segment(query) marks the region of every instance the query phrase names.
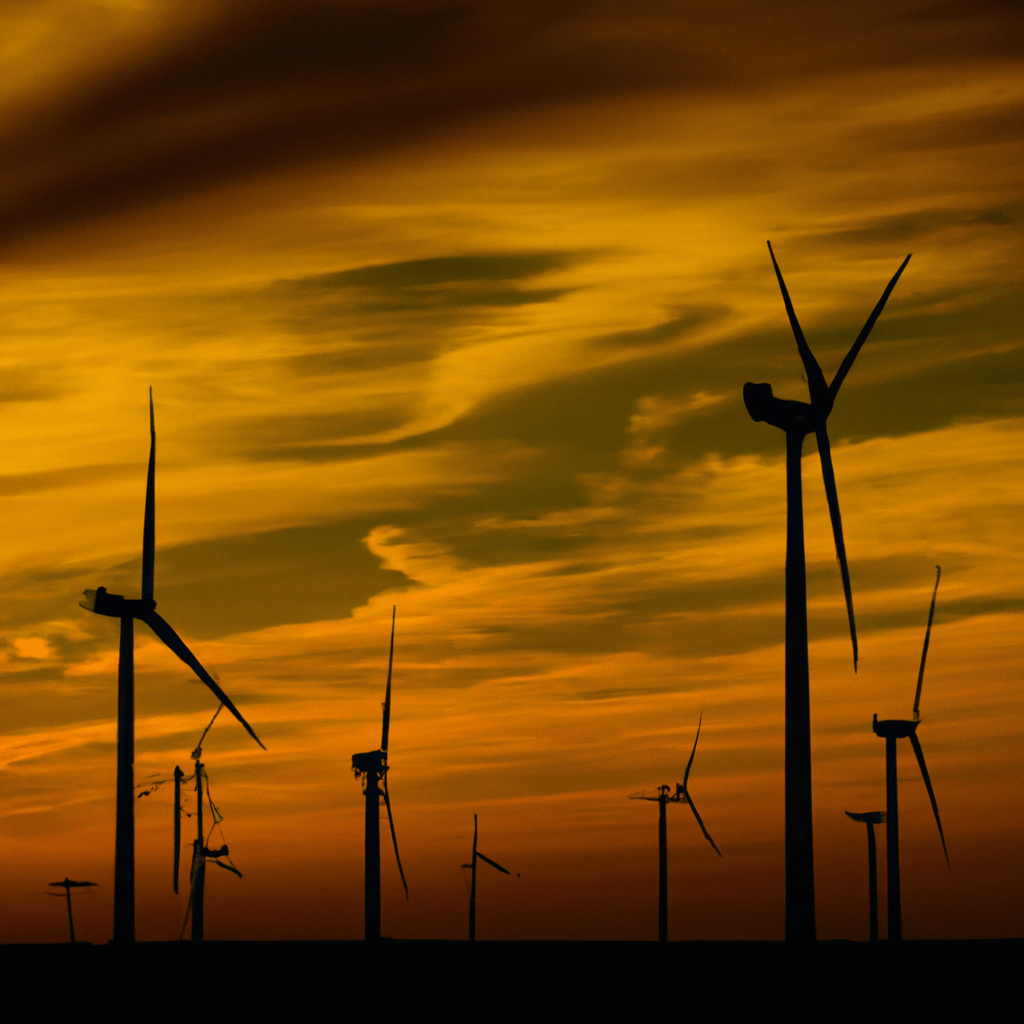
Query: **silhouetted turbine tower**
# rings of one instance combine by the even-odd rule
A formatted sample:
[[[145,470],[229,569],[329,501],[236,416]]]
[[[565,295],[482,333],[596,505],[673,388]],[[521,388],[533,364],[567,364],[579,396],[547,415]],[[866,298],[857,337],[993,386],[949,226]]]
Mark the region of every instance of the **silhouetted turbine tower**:
[[[876,842],[874,828],[875,824],[885,823],[886,814],[880,811],[859,813],[846,811],[847,816],[856,821],[866,823],[867,829],[869,884],[869,937],[871,942],[878,941],[877,863]]]
[[[848,614],[856,671],[858,652],[851,590],[826,422],[841,385],[910,258],[909,254],[889,283],[829,386],[803,334],[769,241],[768,246],[796,343],[805,369],[811,403],[777,399],[770,384],[745,383],[743,391],[745,406],[754,421],[764,421],[785,431],[787,440],[787,525],[785,694],[786,938],[792,940],[813,940],[815,936],[810,724],[805,561],[803,527],[801,468],[802,441],[809,432],[816,435]]]
[[[388,768],[387,760],[391,702],[391,687],[394,649],[395,611],[394,606],[385,701],[383,707],[381,749],[353,755],[352,766],[356,779],[363,779],[365,802],[364,868],[364,932],[366,941],[380,940],[380,916],[381,912],[380,877],[379,804],[382,795],[386,806],[399,873],[408,899],[408,888],[400,859],[388,790],[387,776]]]
[[[227,696],[166,621],[155,612],[154,586],[155,530],[155,428],[152,395],[150,388],[150,422],[151,444],[147,476],[142,561],[142,597],[136,600],[108,593],[105,587],[86,591],[79,605],[95,613],[120,619],[120,636],[118,682],[117,779],[114,914],[114,942],[131,942],[135,940],[134,869],[134,773],[134,644],[133,619],[140,619],[203,681],[238,720],[260,746],[264,745]]]
[[[702,720],[701,714],[693,748],[684,775],[684,781],[681,785],[677,783],[674,795],[670,795],[671,787],[667,785],[658,786],[658,796],[647,797],[643,792],[630,795],[629,799],[645,800],[659,803],[659,942],[668,942],[667,895],[667,821],[666,808],[668,802],[689,804],[703,834],[721,858],[721,853],[708,832],[688,792],[688,779],[694,758]]]
[[[474,833],[471,864],[462,864],[462,867],[471,869],[471,886],[469,912],[469,941],[475,941],[476,909],[476,894],[477,860],[481,859],[501,872],[510,875],[510,871],[481,853],[477,850],[478,826],[477,815],[474,813]]]
[[[73,921],[71,899],[71,888],[84,888],[97,886],[99,884],[89,881],[75,881],[71,880],[66,876],[64,881],[48,883],[52,886],[64,888],[67,902],[67,907],[70,935],[70,943],[76,943],[76,939]],[[61,898],[59,893],[47,893],[46,895],[53,896]]]
[[[873,732],[886,740],[886,783],[887,805],[886,813],[888,936],[889,940],[900,940],[902,936],[900,882],[897,760],[896,742],[898,738],[909,737],[924,781],[938,828],[947,865],[949,860],[937,804],[920,742],[915,733],[920,722],[919,705],[941,570],[937,565],[937,572],[921,659],[914,703],[912,720],[878,720],[876,713],[873,717]]]
[[[227,844],[216,850],[208,848],[203,823],[203,782],[206,782],[206,796],[215,827],[222,819],[209,794],[209,781],[202,761],[202,743],[224,705],[221,703],[190,756],[194,762],[194,773],[197,808],[197,837],[193,842],[193,853],[190,876],[190,901],[186,916],[191,913],[192,928],[191,937],[193,942],[202,942],[204,938],[204,912],[205,868],[208,860],[241,878],[242,874],[232,863],[224,864],[218,859],[223,856],[230,856]],[[184,775],[180,767],[176,765],[174,774],[175,790],[175,807],[174,893],[178,893],[180,855],[180,831],[181,810],[180,787]]]

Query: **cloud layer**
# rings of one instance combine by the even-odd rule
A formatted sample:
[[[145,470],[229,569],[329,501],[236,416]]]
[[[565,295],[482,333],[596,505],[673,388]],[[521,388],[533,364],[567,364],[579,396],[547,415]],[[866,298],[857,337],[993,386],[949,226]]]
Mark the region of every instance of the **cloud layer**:
[[[76,606],[87,586],[137,594],[150,384],[157,414],[157,602],[268,743],[264,754],[232,722],[219,721],[208,742],[209,771],[243,881],[214,879],[208,927],[214,937],[356,937],[361,924],[361,801],[348,758],[377,744],[391,605],[398,607],[391,788],[414,899],[407,906],[385,870],[385,931],[402,937],[461,937],[466,907],[459,872],[475,811],[494,857],[522,872],[522,886],[492,891],[488,937],[652,937],[655,822],[628,794],[681,776],[699,715],[705,716],[691,786],[723,861],[683,815],[671,825],[674,938],[779,938],[782,930],[782,668],[785,465],[783,435],[745,413],[742,383],[770,381],[778,396],[806,400],[806,387],[764,242],[771,238],[808,339],[830,378],[905,253],[915,254],[842,390],[829,424],[863,650],[855,677],[814,440],[804,461],[821,937],[864,937],[861,835],[842,814],[883,800],[881,753],[869,717],[909,711],[935,563],[944,566],[921,727],[955,869],[948,875],[921,785],[907,781],[905,922],[910,936],[1019,935],[1021,904],[1004,896],[1020,830],[1004,812],[1020,762],[1022,346],[1020,13],[1004,4],[789,5],[784,13],[741,5],[389,3],[50,4],[2,14],[9,75],[4,86],[0,414],[7,442],[0,501],[6,536],[0,622],[5,694],[0,840],[18,897],[2,928],[4,942],[59,939],[61,922],[38,919],[36,872],[76,873],[103,882],[80,927],[93,942],[110,934],[117,626]],[[142,625],[137,629],[137,782],[146,789],[187,756],[213,711],[208,693]],[[176,936],[183,910],[168,887],[166,786],[138,802],[140,936]]]

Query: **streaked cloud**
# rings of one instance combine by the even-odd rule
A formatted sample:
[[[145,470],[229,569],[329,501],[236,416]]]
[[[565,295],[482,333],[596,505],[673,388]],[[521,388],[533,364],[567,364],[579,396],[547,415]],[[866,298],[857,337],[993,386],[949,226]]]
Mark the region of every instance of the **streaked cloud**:
[[[906,252],[915,254],[841,392],[829,424],[863,649],[856,676],[813,439],[804,464],[821,937],[863,937],[861,841],[841,812],[882,800],[882,755],[869,718],[909,710],[935,563],[944,568],[925,690],[926,747],[956,870],[947,874],[922,786],[906,797],[907,931],[922,937],[1019,934],[1002,885],[1022,835],[1004,810],[1020,760],[1021,490],[1021,14],[1005,3],[794,4],[783,13],[743,5],[391,3],[52,3],[0,11],[3,121],[0,414],[5,440],[0,648],[4,702],[0,843],[13,872],[5,941],[54,939],[27,895],[49,869],[103,881],[90,941],[108,937],[118,625],[76,606],[86,586],[137,595],[150,385],[157,415],[157,602],[268,743],[265,753],[223,715],[206,742],[208,765],[246,890],[211,883],[214,934],[355,938],[361,923],[361,805],[348,757],[377,745],[391,606],[398,605],[391,789],[414,899],[407,906],[385,880],[385,930],[402,937],[462,935],[465,911],[459,871],[474,810],[487,822],[488,850],[522,867],[523,886],[495,908],[493,937],[652,937],[655,822],[627,794],[680,777],[701,711],[704,723],[691,786],[725,857],[718,863],[691,822],[672,822],[673,936],[770,939],[781,936],[784,445],[780,432],[749,420],[740,397],[744,381],[769,381],[780,396],[806,399],[806,387],[764,243],[771,238],[808,339],[830,377]],[[136,632],[138,784],[150,788],[186,757],[215,710],[208,690],[143,626]],[[176,936],[182,914],[164,879],[169,812],[165,786],[138,801],[140,935]],[[322,873],[341,880],[326,894],[308,884]]]

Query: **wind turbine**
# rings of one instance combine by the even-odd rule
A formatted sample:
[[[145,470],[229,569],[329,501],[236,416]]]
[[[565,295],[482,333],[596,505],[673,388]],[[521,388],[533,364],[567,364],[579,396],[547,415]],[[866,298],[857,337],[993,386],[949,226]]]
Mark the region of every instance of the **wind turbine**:
[[[889,283],[829,386],[803,334],[769,241],[768,245],[790,323],[806,373],[811,403],[777,399],[770,384],[745,383],[743,391],[745,405],[754,422],[764,421],[785,431],[787,442],[787,517],[785,699],[786,938],[792,940],[814,940],[815,928],[809,682],[807,639],[806,582],[803,524],[801,468],[802,441],[809,432],[816,435],[837,553],[841,571],[856,668],[858,653],[851,589],[826,423],[840,388],[911,256],[907,256]]]
[[[503,873],[510,875],[509,870],[479,852],[477,848],[478,828],[477,814],[474,814],[474,833],[471,864],[462,864],[462,867],[471,869],[471,884],[469,914],[469,941],[475,941],[476,909],[476,892],[477,860],[481,859]]]
[[[666,808],[668,802],[689,804],[703,834],[721,858],[721,853],[708,832],[692,800],[687,787],[688,779],[694,758],[702,720],[701,714],[693,748],[684,775],[684,781],[680,786],[677,782],[674,795],[670,795],[671,787],[667,785],[658,786],[658,796],[646,796],[643,792],[632,794],[629,798],[659,803],[659,942],[668,942],[667,905],[667,821]]]
[[[194,773],[197,807],[197,838],[193,842],[193,853],[190,877],[190,901],[186,917],[191,912],[193,942],[202,942],[204,938],[204,895],[206,862],[210,861],[242,878],[242,873],[231,863],[225,864],[218,859],[223,856],[230,858],[227,844],[216,850],[208,848],[203,823],[203,782],[206,782],[206,797],[215,826],[223,819],[209,794],[209,780],[204,765],[201,761],[203,741],[224,705],[221,704],[203,733],[197,746],[190,755],[194,762]],[[179,881],[181,822],[181,783],[185,775],[177,765],[174,772],[175,792],[174,823],[174,893],[178,893]]]
[[[936,566],[937,573],[923,647],[915,696],[912,720],[878,720],[876,713],[873,717],[873,732],[886,740],[886,784],[887,806],[886,813],[888,936],[889,940],[900,940],[902,936],[899,855],[898,802],[896,740],[905,737],[909,738],[919,765],[936,821],[947,865],[949,860],[937,804],[921,746],[916,734],[920,719],[919,707],[941,568]]]
[[[73,921],[71,899],[71,888],[84,888],[97,886],[99,884],[89,881],[75,881],[71,880],[66,876],[64,881],[48,883],[52,886],[64,888],[66,893],[68,918],[69,922],[70,938],[70,943],[76,943],[76,939]],[[47,893],[46,895],[54,896],[59,898],[59,893]]]
[[[136,618],[147,624],[162,642],[193,670],[240,722],[261,747],[265,747],[231,701],[171,627],[155,610],[154,589],[155,525],[155,428],[151,387],[149,398],[151,444],[148,466],[143,539],[141,599],[131,599],[108,593],[105,587],[86,591],[80,605],[91,612],[120,619],[118,686],[117,777],[114,915],[114,942],[129,943],[135,941],[134,844],[134,640],[133,623]]]
[[[394,649],[395,611],[393,606],[393,615],[389,661],[383,716],[381,748],[378,750],[352,755],[352,766],[355,777],[363,780],[365,801],[364,874],[364,932],[366,942],[380,940],[380,867],[379,802],[382,795],[386,806],[399,873],[408,899],[408,888],[399,854],[387,783],[388,766],[387,762],[391,701],[391,687]]]
[[[870,941],[874,942],[878,940],[877,865],[876,844],[874,825],[886,822],[886,813],[878,811],[859,813],[846,811],[847,816],[856,821],[866,823],[867,830],[869,879],[869,935]]]

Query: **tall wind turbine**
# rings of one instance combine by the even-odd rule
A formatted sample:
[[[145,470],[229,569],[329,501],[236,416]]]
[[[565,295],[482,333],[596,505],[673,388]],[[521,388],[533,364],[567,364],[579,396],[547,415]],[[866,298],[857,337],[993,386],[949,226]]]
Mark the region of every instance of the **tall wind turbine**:
[[[915,696],[912,720],[878,720],[876,713],[873,717],[873,732],[886,740],[886,787],[887,803],[886,816],[888,937],[891,941],[902,939],[899,852],[899,838],[896,742],[898,738],[909,737],[927,790],[938,829],[947,865],[949,860],[937,804],[921,746],[916,734],[920,719],[919,707],[941,568],[936,565],[937,573],[923,647]]]
[[[885,812],[876,811],[859,813],[846,811],[847,816],[855,821],[866,823],[867,830],[869,880],[869,936],[871,942],[878,941],[877,863],[876,840],[874,826],[885,822],[886,818]]]
[[[684,781],[680,786],[677,782],[674,795],[670,795],[671,787],[667,785],[658,786],[658,796],[646,796],[643,792],[631,795],[629,799],[646,800],[659,803],[659,942],[668,942],[667,901],[667,821],[666,808],[668,802],[689,804],[703,835],[721,858],[720,851],[705,827],[688,791],[688,779],[694,758],[702,720],[701,714],[693,748],[684,775]]]
[[[385,701],[383,707],[381,749],[353,755],[352,766],[356,779],[363,779],[365,802],[364,870],[364,932],[366,941],[380,940],[380,918],[381,914],[379,812],[380,796],[384,798],[399,872],[408,900],[408,888],[399,854],[387,783],[388,765],[387,761],[391,703],[391,687],[394,649],[395,611],[394,606]]]
[[[896,271],[829,386],[803,334],[769,241],[768,246],[809,387],[811,403],[777,399],[770,384],[745,383],[743,391],[745,405],[753,420],[766,422],[785,431],[787,442],[787,521],[785,699],[786,938],[792,940],[814,940],[815,930],[809,683],[807,637],[806,584],[802,500],[801,459],[803,439],[812,432],[816,436],[846,602],[856,672],[858,651],[851,589],[826,422],[841,386],[909,260],[910,254]]]
[[[63,881],[50,883],[51,886],[64,888],[66,896],[70,935],[70,943],[76,943],[76,938],[73,921],[71,898],[71,892],[72,888],[85,888],[97,886],[99,884],[89,881],[77,881],[71,880],[66,876]],[[59,897],[59,893],[47,893],[47,895]]]
[[[120,619],[120,636],[118,682],[117,777],[114,914],[114,942],[129,943],[135,941],[134,844],[134,663],[134,618],[143,621],[170,650],[186,663],[238,720],[260,746],[264,746],[231,701],[171,627],[155,610],[154,589],[155,525],[155,428],[152,393],[150,388],[150,424],[151,444],[148,467],[143,539],[141,599],[131,599],[108,593],[105,587],[86,591],[80,605],[91,612]]]
[[[475,941],[476,909],[476,894],[477,860],[482,860],[504,874],[510,875],[509,870],[479,852],[477,848],[478,830],[477,814],[474,814],[474,833],[471,863],[462,865],[462,867],[471,869],[471,886],[469,912],[469,941]]]

